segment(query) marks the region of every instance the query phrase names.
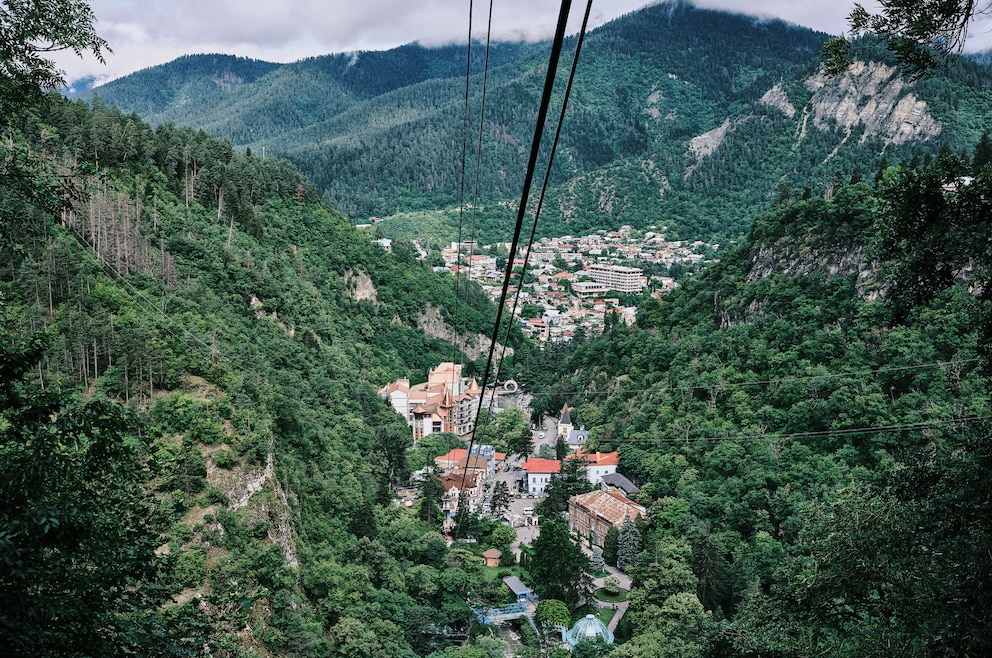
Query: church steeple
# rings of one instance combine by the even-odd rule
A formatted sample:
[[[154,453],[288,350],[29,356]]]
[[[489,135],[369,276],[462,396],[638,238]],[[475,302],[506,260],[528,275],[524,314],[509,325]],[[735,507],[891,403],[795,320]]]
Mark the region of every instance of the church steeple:
[[[569,408],[567,402],[562,408],[560,419],[558,423],[558,427],[557,436],[566,442],[568,441],[573,428],[572,422],[570,417]]]

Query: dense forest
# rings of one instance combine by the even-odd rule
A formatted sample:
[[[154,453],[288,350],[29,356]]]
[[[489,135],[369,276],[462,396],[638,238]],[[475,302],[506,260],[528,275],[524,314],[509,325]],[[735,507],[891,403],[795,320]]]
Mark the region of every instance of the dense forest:
[[[677,2],[649,6],[593,30],[585,40],[538,236],[577,235],[601,228],[665,226],[670,237],[728,244],[744,238],[754,217],[772,206],[783,184],[820,195],[853,175],[872,176],[883,156],[891,162],[937,154],[944,143],[957,150],[973,147],[989,120],[989,106],[980,90],[989,83],[988,68],[964,60],[939,75],[911,83],[900,79],[888,53],[863,46],[857,53],[871,65],[836,79],[819,78],[817,52],[826,35],[778,21],[763,21]],[[93,90],[105,102],[140,114],[155,125],[162,122],[196,126],[256,152],[288,157],[340,211],[359,224],[372,216],[392,218],[380,225],[388,237],[416,238],[427,245],[446,244],[458,236],[462,181],[477,178],[474,156],[463,175],[460,156],[466,114],[465,45],[428,49],[414,44],[388,51],[330,55],[280,66],[260,77],[259,63],[214,56],[188,57],[122,78]],[[483,118],[478,200],[472,195],[473,232],[485,243],[505,241],[510,232],[547,60],[545,44],[498,44],[490,51]],[[477,117],[482,110],[485,48],[473,45],[468,116]],[[566,42],[561,67],[569,65],[575,38]]]
[[[516,574],[565,607],[565,621],[583,616],[589,567],[560,514],[567,496],[582,489],[581,473],[565,468],[539,507],[541,534],[520,564],[484,567],[482,550],[510,546],[512,529],[463,512],[452,544],[442,535],[437,481],[408,482],[411,471],[461,443],[445,433],[412,446],[409,429],[375,390],[396,377],[421,378],[440,361],[473,362],[480,335],[491,333],[496,311],[480,287],[432,272],[403,239],[388,253],[361,231],[291,162],[254,153],[195,128],[149,123],[113,106],[43,94],[37,68],[0,75],[3,142],[0,160],[0,590],[0,632],[8,655],[147,655],[528,658],[564,654],[521,623],[517,648],[473,620],[472,608],[511,601],[501,577]],[[990,466],[990,403],[992,150],[977,112],[973,129],[938,154],[841,177],[832,172],[821,188],[774,176],[774,201],[767,212],[749,216],[746,236],[717,262],[659,300],[645,295],[635,325],[613,324],[602,335],[539,348],[508,327],[513,354],[503,367],[533,394],[533,412],[556,413],[566,402],[596,448],[620,452],[620,470],[638,483],[647,518],[631,523],[606,560],[621,563],[632,580],[629,609],[617,631],[618,647],[580,642],[574,656],[982,656],[992,645],[992,500],[983,480]],[[59,0],[74,18],[75,47],[100,50],[83,2]],[[522,415],[502,414],[479,438],[498,442],[528,426]],[[420,489],[412,508],[395,504],[394,485]],[[28,15],[25,33],[46,35],[51,23]]]

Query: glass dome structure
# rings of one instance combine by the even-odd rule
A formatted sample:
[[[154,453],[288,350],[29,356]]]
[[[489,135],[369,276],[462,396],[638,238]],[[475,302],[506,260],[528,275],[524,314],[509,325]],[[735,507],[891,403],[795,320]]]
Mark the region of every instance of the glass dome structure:
[[[611,645],[614,641],[614,635],[607,627],[604,623],[592,614],[588,614],[585,618],[578,620],[570,630],[564,632],[564,638],[565,642],[570,648],[574,648],[577,643],[583,640],[594,640],[598,637],[602,638]]]

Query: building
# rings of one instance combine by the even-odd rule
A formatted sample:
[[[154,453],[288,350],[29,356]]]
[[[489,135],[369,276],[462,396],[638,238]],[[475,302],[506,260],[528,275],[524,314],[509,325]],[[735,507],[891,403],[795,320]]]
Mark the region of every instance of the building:
[[[483,396],[483,391],[474,378],[467,380],[462,376],[462,365],[449,362],[444,362],[428,372],[428,382],[412,385],[408,379],[398,379],[379,390],[380,396],[391,404],[396,412],[404,418],[411,429],[415,443],[429,434],[437,432],[450,432],[463,436],[470,433],[474,428],[479,398]]]
[[[619,463],[619,456],[617,452],[604,453],[596,452],[585,452],[580,449],[568,458],[580,459],[583,461],[586,469],[586,476],[589,482],[593,485],[599,485],[604,476],[616,473]]]
[[[573,429],[573,425],[570,416],[569,406],[566,403],[562,408],[557,426],[558,432],[558,438],[567,441]]]
[[[483,552],[482,556],[487,567],[498,567],[502,554],[500,550],[493,548],[491,548]]]
[[[625,266],[596,263],[588,266],[588,273],[595,281],[610,290],[626,293],[639,293],[644,287],[643,271],[639,268],[634,268]]]
[[[601,489],[604,491],[617,491],[627,496],[635,495],[641,491],[634,483],[620,473],[613,473],[602,476],[601,481]]]
[[[410,410],[410,424],[412,428],[414,443],[426,436],[433,433],[444,432],[455,432],[454,417],[454,402],[450,391],[444,384],[433,389],[427,388],[427,400]]]
[[[473,499],[479,494],[479,481],[473,476],[466,476],[450,474],[437,478],[444,488],[446,492],[442,495],[441,508],[447,517],[454,517],[460,499],[463,494],[467,497],[470,512],[475,512]]]
[[[614,634],[610,631],[605,623],[592,614],[587,614],[584,618],[577,621],[571,629],[562,631],[562,638],[563,642],[570,650],[574,649],[577,644],[585,640],[592,641],[601,639],[609,645],[613,644],[615,639]]]
[[[560,462],[556,460],[533,458],[524,462],[523,467],[527,474],[527,492],[533,494],[543,494],[545,489],[550,481],[551,475],[556,474],[560,472]]]
[[[579,537],[588,538],[591,543],[602,548],[607,533],[610,527],[620,529],[627,517],[634,519],[647,514],[645,508],[628,499],[621,493],[614,491],[606,492],[599,489],[569,498],[568,509],[569,526]]]
[[[468,457],[468,450],[463,448],[456,448],[451,450],[446,454],[435,458],[435,464],[443,472],[461,473],[466,472],[471,475],[475,475],[484,482],[490,478],[506,457],[506,453],[496,452],[492,445],[474,445],[472,449],[472,456]]]
[[[572,284],[572,291],[575,296],[581,300],[603,296],[610,288],[602,282],[594,281],[579,281]]]
[[[583,426],[578,429],[573,429],[568,432],[566,440],[566,445],[573,450],[578,450],[585,444],[588,439],[588,432]]]

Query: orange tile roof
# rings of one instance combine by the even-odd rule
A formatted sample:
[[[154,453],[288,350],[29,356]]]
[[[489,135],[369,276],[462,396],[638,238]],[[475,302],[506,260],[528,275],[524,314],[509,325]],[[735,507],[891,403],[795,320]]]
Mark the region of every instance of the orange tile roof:
[[[615,491],[607,492],[597,490],[574,496],[570,500],[568,504],[583,508],[595,516],[600,517],[617,526],[623,522],[625,516],[630,516],[632,519],[646,514],[645,508],[628,499],[620,493]]]
[[[526,461],[523,465],[524,469],[529,473],[559,473],[560,469],[560,462],[557,460],[553,460],[537,458],[533,458]]]
[[[574,454],[574,458],[581,458],[587,463],[593,465],[605,466],[612,465],[619,465],[619,461],[618,452],[602,453],[598,452],[592,453],[586,453],[581,450],[577,450]]]
[[[460,449],[456,448],[451,450],[447,454],[435,458],[436,461],[452,461],[452,462],[465,459],[468,451],[465,449]]]

